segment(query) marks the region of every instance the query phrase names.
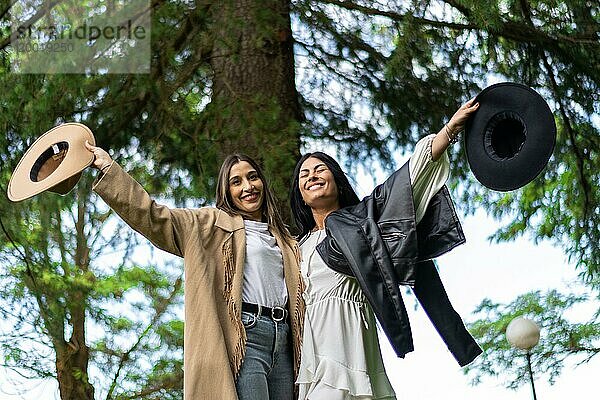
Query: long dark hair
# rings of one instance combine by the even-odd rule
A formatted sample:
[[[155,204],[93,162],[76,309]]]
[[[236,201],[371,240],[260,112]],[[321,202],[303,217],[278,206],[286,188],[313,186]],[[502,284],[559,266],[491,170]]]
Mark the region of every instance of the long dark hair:
[[[235,153],[226,157],[220,169],[217,182],[216,193],[216,207],[226,212],[230,215],[240,215],[243,217],[251,217],[248,214],[238,209],[233,203],[229,189],[229,181],[231,168],[236,164],[242,161],[248,162],[256,171],[263,184],[263,201],[261,207],[262,214],[271,229],[274,229],[279,236],[287,240],[293,239],[284,223],[275,201],[275,197],[269,186],[264,174],[258,163],[248,156],[240,153]]]
[[[293,181],[290,193],[290,203],[293,217],[296,224],[300,230],[300,239],[307,235],[316,225],[311,209],[303,200],[299,187],[299,175],[301,166],[308,158],[313,157],[318,159],[323,162],[332,173],[335,182],[338,189],[338,200],[341,208],[359,203],[359,199],[339,164],[330,156],[322,152],[314,152],[303,155],[297,164],[294,170]]]

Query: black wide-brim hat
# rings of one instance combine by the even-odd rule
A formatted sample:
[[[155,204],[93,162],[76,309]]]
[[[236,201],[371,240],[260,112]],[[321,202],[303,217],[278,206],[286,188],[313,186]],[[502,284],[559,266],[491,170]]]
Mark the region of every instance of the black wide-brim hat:
[[[492,190],[507,191],[518,189],[535,179],[547,164],[553,151],[556,139],[556,127],[553,115],[548,105],[536,91],[524,85],[506,82],[489,86],[476,96],[475,101],[479,103],[479,108],[466,124],[465,146],[468,162],[473,173],[479,182]]]

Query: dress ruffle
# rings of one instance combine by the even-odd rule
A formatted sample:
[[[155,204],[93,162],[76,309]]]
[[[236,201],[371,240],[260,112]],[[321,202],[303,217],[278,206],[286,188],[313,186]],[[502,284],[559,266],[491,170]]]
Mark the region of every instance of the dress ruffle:
[[[302,370],[297,382],[299,385],[300,399],[339,399],[372,398],[373,394],[371,388],[370,378],[366,371],[352,370],[334,360],[331,360],[324,357],[314,356],[315,362],[313,365],[306,365],[306,369]]]
[[[357,321],[354,329],[346,329],[334,336],[330,333],[328,338],[343,345],[344,339],[353,344],[350,352],[346,352],[347,356],[339,360],[316,354],[315,350],[320,349],[316,345],[320,345],[331,352],[332,346],[323,346],[323,336],[320,341],[305,331],[303,346],[301,367],[297,381],[299,388],[299,399],[353,400],[382,399],[396,399],[395,394],[390,384],[380,359],[378,343],[374,341],[372,335],[377,332],[364,333],[363,329],[370,324],[375,330],[375,322],[371,310],[367,311],[355,303],[348,307],[348,302],[344,302],[346,306],[347,315],[354,315],[354,318],[344,318],[340,320]],[[374,370],[367,371],[369,364],[376,364]],[[329,307],[340,304],[340,300],[336,299]],[[364,366],[364,368],[351,367],[350,363]],[[366,311],[368,315],[362,317],[356,317]],[[308,326],[304,328],[310,330],[310,323],[307,318]],[[351,340],[358,338],[362,341]],[[356,335],[353,339],[348,337]],[[364,321],[364,318],[371,321]]]

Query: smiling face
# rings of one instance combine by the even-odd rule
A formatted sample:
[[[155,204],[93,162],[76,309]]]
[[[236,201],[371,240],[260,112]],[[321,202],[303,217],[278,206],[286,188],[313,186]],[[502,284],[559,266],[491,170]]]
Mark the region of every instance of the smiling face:
[[[259,176],[258,172],[253,168],[251,164],[245,161],[240,161],[233,165],[230,170],[228,183],[229,193],[234,206],[241,211],[247,213],[255,220],[260,221],[262,218],[262,207],[264,195],[263,190],[263,183]]]
[[[339,209],[338,190],[333,174],[323,161],[315,157],[310,157],[301,164],[299,175],[299,189],[304,202],[313,209],[321,209],[334,210]]]

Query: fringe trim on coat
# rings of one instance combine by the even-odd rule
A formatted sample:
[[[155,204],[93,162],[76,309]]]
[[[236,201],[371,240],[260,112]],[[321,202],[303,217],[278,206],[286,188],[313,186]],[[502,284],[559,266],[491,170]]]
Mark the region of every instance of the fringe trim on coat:
[[[303,295],[305,288],[304,281],[301,275],[300,269],[301,257],[301,252],[297,242],[291,245],[297,264],[297,270],[298,288],[296,294],[296,309],[294,309],[293,332],[294,371],[295,377],[298,376],[300,364],[304,322],[305,306]],[[296,384],[294,389],[297,389]]]
[[[236,381],[245,355],[246,340],[247,338],[241,319],[238,315],[236,304],[232,293],[233,287],[233,280],[236,270],[232,243],[233,231],[226,239],[222,246],[222,252],[225,276],[224,282],[223,295],[226,302],[229,317],[234,328],[237,340],[233,353],[228,354],[231,368]]]

